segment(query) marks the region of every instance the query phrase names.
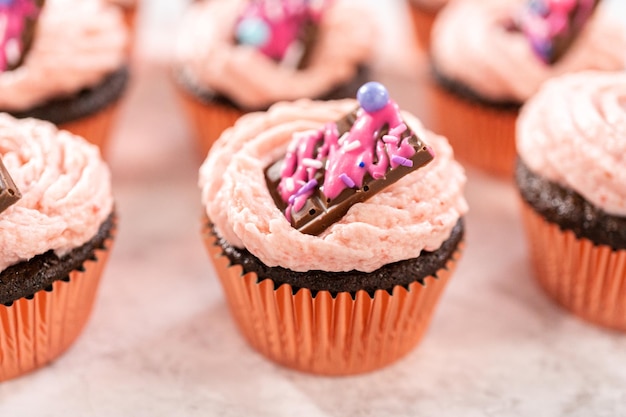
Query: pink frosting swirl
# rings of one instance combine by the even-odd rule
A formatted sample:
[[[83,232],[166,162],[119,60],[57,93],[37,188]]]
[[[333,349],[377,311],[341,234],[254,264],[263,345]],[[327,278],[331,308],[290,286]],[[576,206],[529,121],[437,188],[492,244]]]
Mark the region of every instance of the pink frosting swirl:
[[[376,36],[371,19],[364,8],[343,0],[338,0],[325,13],[320,25],[319,36],[308,66],[303,70],[295,70],[281,66],[251,46],[234,45],[233,40],[234,28],[244,0],[213,0],[192,4],[182,24],[176,50],[176,64],[183,75],[192,85],[218,91],[245,108],[264,108],[277,101],[321,97],[337,86],[349,81],[357,74],[358,66],[367,62],[372,56]]]
[[[521,158],[532,171],[546,178],[576,191],[593,204],[608,213],[626,217],[626,73],[582,72],[561,77],[546,83],[522,110],[517,126],[517,149]]]
[[[7,169],[22,194],[22,198],[15,204],[0,214],[0,271],[13,264],[30,259],[51,249],[60,257],[94,237],[103,221],[110,215],[113,205],[109,170],[101,158],[97,147],[66,131],[60,131],[52,124],[32,119],[17,120],[5,114],[0,114],[0,154]]]
[[[125,63],[127,35],[120,10],[99,0],[46,0],[37,25],[32,46],[23,64],[15,70],[0,73],[0,109],[10,111],[19,111],[28,109],[52,99],[72,94],[84,88],[99,84],[105,76],[118,69]]]
[[[453,158],[453,152],[445,138],[426,131],[417,119],[409,114],[403,113],[404,120],[434,151],[436,157],[430,164],[408,175],[366,201],[352,206],[344,217],[318,236],[303,234],[294,229],[275,204],[265,184],[264,169],[284,154],[293,133],[322,127],[326,122],[339,119],[358,105],[354,100],[323,102],[302,100],[292,103],[278,103],[265,113],[252,113],[243,117],[217,141],[200,170],[200,183],[203,204],[218,233],[234,246],[246,248],[268,266],[280,266],[296,271],[316,270],[335,271],[359,270],[369,272],[396,261],[418,257],[421,250],[436,250],[447,239],[458,220],[468,209],[462,193],[465,182],[464,170]]]
[[[535,55],[529,42],[521,32],[506,30],[526,0],[458,0],[447,6],[440,14],[433,29],[432,58],[437,70],[446,77],[468,87],[483,98],[498,101],[514,101],[522,103],[535,93],[543,82],[551,78],[565,73],[586,70],[618,71],[626,68],[626,31],[621,22],[614,20],[602,3],[566,55],[554,65],[546,65]]]

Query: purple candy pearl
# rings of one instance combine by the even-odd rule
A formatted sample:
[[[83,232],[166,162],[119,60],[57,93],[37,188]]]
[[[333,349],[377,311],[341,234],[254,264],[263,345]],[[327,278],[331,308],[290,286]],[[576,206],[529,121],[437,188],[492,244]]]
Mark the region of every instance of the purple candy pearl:
[[[357,99],[360,105],[366,112],[371,113],[382,109],[389,103],[389,94],[386,88],[381,83],[375,82],[368,82],[359,88],[357,95]]]

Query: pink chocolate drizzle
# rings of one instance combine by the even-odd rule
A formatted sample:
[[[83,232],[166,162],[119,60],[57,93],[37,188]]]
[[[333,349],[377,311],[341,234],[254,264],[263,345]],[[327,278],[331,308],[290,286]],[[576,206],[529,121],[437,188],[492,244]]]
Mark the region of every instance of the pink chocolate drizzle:
[[[415,149],[408,141],[409,136],[402,137],[408,128],[402,121],[398,105],[390,99],[381,109],[369,113],[360,107],[356,119],[350,130],[340,137],[336,123],[328,123],[321,129],[295,133],[285,155],[278,191],[284,202],[288,204],[285,214],[289,221],[291,210],[300,211],[317,187],[320,172],[325,168],[323,185],[319,189],[327,199],[331,200],[337,197],[345,188],[359,188],[363,186],[363,181],[367,173],[374,179],[384,178],[387,170],[401,166],[412,166],[412,162],[409,158],[415,154]],[[378,140],[383,128],[389,128],[388,133]]]
[[[40,8],[35,0],[0,0],[0,73],[16,66],[22,58],[27,47],[24,43],[24,33],[27,29],[27,24],[28,20],[34,20],[39,16]]]

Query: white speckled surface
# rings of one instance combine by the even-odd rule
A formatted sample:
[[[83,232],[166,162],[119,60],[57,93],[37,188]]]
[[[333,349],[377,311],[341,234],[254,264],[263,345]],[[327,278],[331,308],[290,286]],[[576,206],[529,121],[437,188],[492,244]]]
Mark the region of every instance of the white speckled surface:
[[[542,294],[531,277],[519,219],[513,186],[470,171],[467,195],[472,210],[468,217],[467,250],[422,344],[405,359],[379,372],[357,377],[327,378],[306,375],[275,366],[250,349],[236,331],[201,243],[199,193],[195,185],[200,159],[194,154],[193,141],[173,95],[163,54],[179,7],[171,0],[146,0],[142,18],[142,41],[133,84],[122,114],[110,157],[121,219],[118,237],[90,324],[80,339],[60,360],[37,372],[0,385],[0,416],[48,417],[75,416],[234,416],[499,416],[626,416],[626,336],[587,325],[562,311]],[[404,106],[422,114],[426,110],[417,98],[416,73],[408,70],[424,64],[423,56],[407,57],[396,73],[389,53],[380,60],[381,77]],[[391,28],[397,37],[407,20],[403,17],[400,24]],[[388,14],[400,13],[396,3],[389,3]],[[621,0],[613,3],[626,16]]]

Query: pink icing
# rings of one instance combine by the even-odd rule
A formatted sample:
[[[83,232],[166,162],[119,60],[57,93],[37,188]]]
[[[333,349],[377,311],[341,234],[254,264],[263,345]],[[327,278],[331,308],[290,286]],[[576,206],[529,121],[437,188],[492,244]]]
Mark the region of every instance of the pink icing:
[[[22,42],[22,34],[26,28],[26,19],[36,19],[39,13],[39,8],[34,2],[34,0],[9,0],[8,3],[0,3],[0,72],[4,71],[17,62],[21,57],[24,51],[24,46]],[[14,46],[17,56],[12,56],[10,51]]]
[[[318,131],[310,131],[302,133],[295,133],[285,157],[278,190],[284,202],[288,202],[286,213],[288,220],[292,211],[299,212],[318,186],[315,176],[324,168],[323,195],[330,200],[335,199],[345,188],[362,188],[366,173],[375,179],[383,178],[389,169],[393,169],[402,164],[412,166],[412,162],[408,159],[415,154],[415,149],[408,141],[408,136],[401,140],[400,134],[406,132],[406,126],[402,121],[398,105],[391,100],[382,108],[373,113],[360,109],[351,130],[340,138],[336,124],[331,121]],[[384,140],[377,140],[377,134],[386,126],[390,128]]]
[[[518,120],[517,133],[517,147],[520,157],[532,171],[552,181],[576,191],[593,204],[609,213],[620,216],[626,216],[626,73],[582,72],[561,77],[548,82],[523,108]]]
[[[0,114],[0,156],[23,197],[0,215],[0,271],[13,264],[30,259],[36,255],[52,250],[60,257],[94,237],[100,226],[113,210],[113,202],[109,169],[101,158],[97,147],[66,131],[59,131],[52,124],[32,119],[17,120],[5,114]]]
[[[530,0],[524,9],[520,19],[520,24],[523,31],[529,39],[534,50],[545,63],[553,63],[556,59],[554,47],[556,38],[567,36],[572,32],[581,30],[585,23],[591,17],[597,0]]]
[[[328,0],[324,0],[321,7],[313,4],[307,0],[285,0],[281,1],[269,0],[250,1],[238,21],[237,26],[241,27],[242,23],[253,21],[263,23],[268,30],[268,39],[264,40],[258,47],[260,51],[269,57],[281,62],[289,50],[297,41],[304,26],[309,21],[317,24],[321,17],[321,13]]]
[[[512,17],[516,15],[526,0],[458,0],[451,3],[439,14],[433,30],[431,54],[434,65],[441,74],[466,86],[484,98],[499,101],[516,101],[522,103],[534,94],[543,82],[561,74],[589,69],[612,71],[623,70],[626,66],[623,52],[626,48],[626,28],[610,14],[606,3],[600,5],[567,53],[553,65],[548,66],[538,58],[523,33],[507,30],[513,24]]]
[[[267,113],[252,113],[243,117],[217,141],[200,170],[200,185],[202,189],[202,202],[219,235],[236,247],[247,249],[268,266],[280,266],[296,271],[317,270],[334,271],[373,271],[385,264],[419,256],[421,250],[436,250],[450,235],[451,230],[468,208],[462,194],[465,178],[463,168],[454,160],[452,151],[446,139],[425,130],[417,119],[408,113],[402,113],[402,118],[411,130],[432,147],[437,157],[425,167],[411,173],[364,202],[353,205],[344,217],[317,236],[304,234],[295,229],[276,206],[265,183],[264,171],[267,166],[284,155],[294,133],[320,129],[330,120],[337,120],[358,106],[356,100],[345,100],[325,103],[306,100],[290,103],[281,103],[271,107]]]

